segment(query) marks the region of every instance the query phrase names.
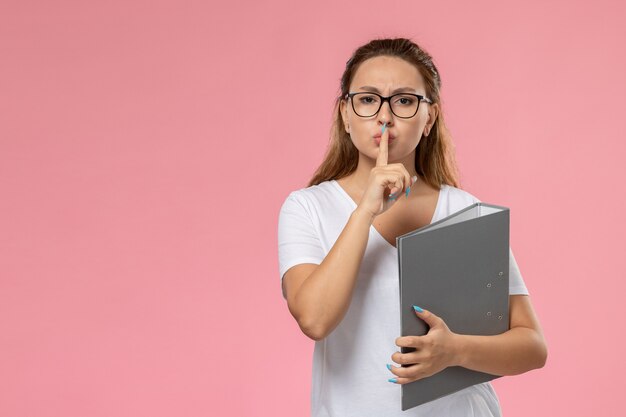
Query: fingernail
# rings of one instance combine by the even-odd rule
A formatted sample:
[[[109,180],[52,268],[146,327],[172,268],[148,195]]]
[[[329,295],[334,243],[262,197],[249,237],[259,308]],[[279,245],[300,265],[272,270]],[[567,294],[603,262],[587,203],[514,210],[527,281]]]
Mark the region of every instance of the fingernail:
[[[384,133],[385,132],[386,124],[387,123],[383,124],[382,129],[382,133]]]
[[[390,372],[392,367],[390,364],[386,364],[387,367]]]
[[[418,178],[417,176],[413,176],[412,179],[412,185],[416,182]]]
[[[418,306],[413,305],[414,310],[419,313],[423,312],[424,310]]]
[[[395,378],[390,378],[392,379],[388,379],[388,382],[397,383],[397,379]]]
[[[406,191],[406,197],[408,197],[410,190],[410,186],[409,186]]]

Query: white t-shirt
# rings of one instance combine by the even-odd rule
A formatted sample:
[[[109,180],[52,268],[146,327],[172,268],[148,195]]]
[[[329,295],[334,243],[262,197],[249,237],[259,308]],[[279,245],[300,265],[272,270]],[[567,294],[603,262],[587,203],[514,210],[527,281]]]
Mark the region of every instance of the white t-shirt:
[[[445,417],[480,416],[488,417],[501,415],[498,398],[490,382],[478,384],[406,411],[401,411],[401,386],[387,381],[394,376],[385,365],[392,362],[391,355],[400,349],[394,342],[400,335],[399,289],[399,274],[397,264],[397,248],[391,244],[371,225],[367,246],[362,260],[349,309],[339,325],[325,339],[315,342],[312,369],[311,417],[361,417],[430,416]],[[320,264],[333,246],[357,205],[335,179],[317,185],[291,192],[281,207],[278,225],[278,252],[281,283],[286,270],[298,264],[307,263]],[[444,184],[441,189],[431,224],[480,200],[464,190]],[[512,252],[510,251],[509,274],[510,294],[529,294]]]

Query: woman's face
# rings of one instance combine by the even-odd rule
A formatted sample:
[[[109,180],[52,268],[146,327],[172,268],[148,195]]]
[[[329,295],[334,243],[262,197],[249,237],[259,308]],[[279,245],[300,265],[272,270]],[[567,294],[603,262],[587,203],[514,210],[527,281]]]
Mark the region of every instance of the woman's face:
[[[382,125],[386,122],[389,133],[389,143],[388,148],[389,162],[402,160],[415,151],[425,129],[429,131],[436,118],[438,108],[436,104],[429,104],[422,100],[419,105],[417,113],[411,118],[400,118],[392,113],[388,101],[384,102],[378,113],[369,117],[361,117],[356,114],[351,104],[352,98],[348,100],[342,100],[340,106],[345,129],[350,134],[352,141],[361,154],[373,160],[377,158]],[[365,61],[358,67],[350,86],[349,92],[375,92],[385,97],[395,94],[397,89],[408,88],[402,91],[412,93],[427,97],[422,76],[416,67],[401,58],[385,56],[379,56]]]

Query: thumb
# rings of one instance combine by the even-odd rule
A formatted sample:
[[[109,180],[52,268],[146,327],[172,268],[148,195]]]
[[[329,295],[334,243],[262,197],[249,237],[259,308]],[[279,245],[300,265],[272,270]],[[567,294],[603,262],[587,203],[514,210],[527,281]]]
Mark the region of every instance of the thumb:
[[[425,310],[419,307],[420,306],[413,305],[414,310],[417,316],[426,322],[431,328],[436,326],[441,320],[440,318],[431,312],[427,310]]]

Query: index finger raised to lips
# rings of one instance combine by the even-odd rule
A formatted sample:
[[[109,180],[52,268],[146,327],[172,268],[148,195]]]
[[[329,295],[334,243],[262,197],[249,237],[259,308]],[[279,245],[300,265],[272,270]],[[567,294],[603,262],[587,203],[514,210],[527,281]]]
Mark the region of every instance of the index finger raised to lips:
[[[385,128],[385,131],[382,133],[379,146],[379,151],[376,163],[376,166],[386,166],[388,162],[388,140],[389,130]]]

